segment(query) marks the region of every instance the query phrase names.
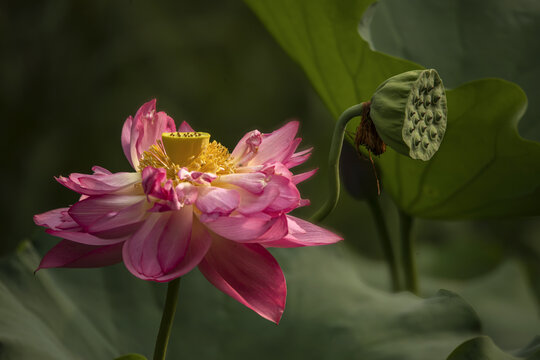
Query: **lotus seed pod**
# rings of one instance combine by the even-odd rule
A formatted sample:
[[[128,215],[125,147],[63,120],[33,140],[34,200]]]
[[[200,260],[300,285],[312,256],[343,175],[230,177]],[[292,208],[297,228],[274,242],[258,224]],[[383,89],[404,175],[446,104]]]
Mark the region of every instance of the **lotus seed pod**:
[[[444,87],[438,73],[432,69],[427,70],[414,70],[397,75],[383,82],[376,90],[371,100],[370,116],[379,136],[385,143],[401,154],[425,161],[429,160],[438,150],[446,129],[447,117],[447,107]]]

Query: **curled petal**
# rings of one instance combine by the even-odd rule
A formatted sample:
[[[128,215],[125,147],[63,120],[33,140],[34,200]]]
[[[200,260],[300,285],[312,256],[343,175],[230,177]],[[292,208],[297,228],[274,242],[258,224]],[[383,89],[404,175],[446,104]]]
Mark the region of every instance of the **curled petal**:
[[[142,169],[142,186],[145,194],[161,199],[167,199],[168,195],[164,193],[163,185],[167,180],[167,171],[163,168],[156,168],[149,166]]]
[[[298,190],[294,184],[288,179],[278,175],[274,175],[271,182],[268,186],[274,186],[279,190],[279,194],[276,198],[265,210],[265,212],[270,214],[277,215],[289,212],[299,207],[301,199],[300,194]]]
[[[250,161],[256,154],[258,150],[259,145],[261,144],[263,135],[257,130],[252,130],[254,131],[249,132],[243,136],[236,146],[231,155],[239,166],[246,166]]]
[[[287,235],[280,240],[264,242],[264,247],[281,247],[285,248],[292,247],[315,246],[332,244],[344,239],[339,236],[329,231],[304,220],[297,218],[293,216],[287,215],[287,221],[289,230]]]
[[[218,177],[214,174],[195,171],[190,171],[184,167],[178,171],[178,176],[180,180],[184,180],[192,182],[203,185],[205,184],[209,184],[214,181]]]
[[[237,173],[225,175],[220,176],[212,185],[218,186],[222,186],[223,184],[227,184],[236,186],[255,194],[260,194],[263,190],[267,183],[266,179],[267,175],[261,172],[249,172],[245,173]]]
[[[190,205],[194,203],[198,194],[196,187],[190,183],[182,182],[175,187],[173,181],[167,178],[166,170],[162,168],[145,167],[142,172],[142,186],[150,202],[151,201],[156,201],[151,211],[156,212],[160,212],[174,210],[178,210],[185,205]]]
[[[295,149],[298,144],[298,142],[294,140],[299,127],[298,121],[291,121],[279,129],[269,134],[264,134],[261,143],[258,148],[254,157],[249,161],[249,165],[254,165],[278,162],[282,162],[286,159],[291,156],[291,147]]]
[[[116,243],[105,246],[95,246],[83,244],[66,240],[61,241],[48,252],[43,257],[37,270],[48,268],[62,267],[75,268],[101,267],[116,264],[122,260],[122,243]]]
[[[214,236],[211,248],[199,265],[199,269],[206,278],[217,288],[265,318],[276,323],[280,321],[286,303],[286,284],[284,276],[278,263],[268,251],[258,244],[241,244],[226,240],[220,237]]]

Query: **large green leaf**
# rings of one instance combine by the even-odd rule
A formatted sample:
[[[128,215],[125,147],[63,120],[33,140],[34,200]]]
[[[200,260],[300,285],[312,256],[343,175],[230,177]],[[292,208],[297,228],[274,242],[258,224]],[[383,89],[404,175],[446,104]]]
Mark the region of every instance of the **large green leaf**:
[[[412,215],[430,218],[478,218],[517,215],[540,215],[540,192],[536,190],[540,182],[540,145],[522,139],[517,135],[516,125],[526,108],[526,97],[516,85],[500,80],[491,79],[470,83],[448,92],[449,124],[440,152],[428,163],[411,160],[390,150],[380,157],[383,185],[402,210]],[[421,66],[373,51],[358,34],[357,26],[363,12],[374,1],[370,0],[316,0],[308,2],[297,0],[273,0],[259,1],[246,0],[284,49],[301,65],[334,116],[338,115],[349,106],[369,99],[375,87],[388,77]],[[347,128],[354,132],[358,120]]]
[[[523,88],[532,100],[540,97],[540,70],[537,59],[540,55],[540,43],[537,38],[540,33],[540,2],[533,0],[462,0],[444,1],[422,0],[382,0],[377,3],[369,29],[371,42],[375,49],[432,67],[436,68],[445,80],[447,86],[454,87],[462,83],[483,77],[496,77],[515,82]],[[526,115],[519,125],[520,132],[527,138],[540,140],[540,102],[530,102]]]
[[[540,357],[540,338],[536,338],[526,347],[514,352],[513,356],[500,350],[489,337],[481,336],[467,341],[454,350],[448,358],[448,360],[516,360],[524,358],[528,360],[538,360]]]
[[[233,358],[282,359],[398,359],[402,360],[443,359],[463,342],[479,334],[480,323],[473,309],[456,294],[443,290],[428,299],[421,299],[408,293],[390,294],[365,284],[356,265],[363,260],[340,246],[281,251],[276,254],[287,276],[289,293],[285,315],[278,327],[264,320],[215,289],[197,273],[187,276],[182,283],[179,307],[170,345],[170,358],[223,359]],[[110,359],[132,351],[147,355],[151,354],[159,320],[165,286],[134,279],[122,266],[87,270],[48,270],[33,274],[39,257],[28,243],[16,255],[0,261],[0,359]]]
[[[522,266],[516,261],[507,261],[486,274],[479,275],[466,279],[458,279],[431,275],[424,264],[420,264],[421,276],[420,274],[421,293],[425,296],[435,296],[441,287],[458,294],[474,308],[482,323],[482,332],[494,340],[497,345],[506,350],[516,349],[525,346],[529,340],[540,334],[540,320],[537,315],[539,309],[534,296],[527,282],[526,275]],[[387,283],[386,278],[381,277],[385,270],[384,265],[379,262],[364,260],[359,265],[366,280],[369,284],[378,288],[385,288]],[[422,258],[442,258],[441,252],[446,251],[453,255],[458,255],[461,251],[453,252],[451,247],[436,249],[425,246],[421,246],[418,250]],[[474,265],[460,260],[460,264],[465,267]],[[489,250],[486,246],[485,250]]]
[[[517,360],[517,358],[505,353],[495,346],[492,340],[486,337],[477,337],[466,342],[461,345],[455,350],[452,353],[448,358],[448,360],[468,360],[472,359],[477,360]]]
[[[113,360],[147,360],[147,358],[141,355],[137,354],[128,354],[119,357]]]

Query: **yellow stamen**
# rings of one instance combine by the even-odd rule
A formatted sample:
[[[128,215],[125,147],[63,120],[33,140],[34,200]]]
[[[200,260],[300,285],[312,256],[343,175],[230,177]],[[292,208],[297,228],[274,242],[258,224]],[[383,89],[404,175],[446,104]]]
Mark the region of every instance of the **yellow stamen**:
[[[210,134],[198,132],[182,133],[184,132],[162,133],[162,141],[158,141],[142,154],[140,161],[139,170],[142,171],[145,167],[150,166],[157,168],[163,168],[167,170],[167,177],[179,183],[178,174],[180,168],[185,167],[190,171],[197,171],[211,173],[218,175],[222,175],[234,173],[235,169],[234,163],[227,148],[215,141],[209,143]]]
[[[158,140],[156,144],[152,145],[148,150],[143,153],[141,158],[139,162],[139,171],[141,171],[148,166],[156,168],[163,168],[167,170],[167,177],[170,179],[175,179],[177,176],[177,174],[181,167],[173,162],[166,152],[162,141]]]
[[[193,160],[191,164],[188,166],[189,170],[212,173],[219,175],[229,174],[234,172],[234,163],[227,148],[214,140],[212,143],[208,144],[201,154]]]

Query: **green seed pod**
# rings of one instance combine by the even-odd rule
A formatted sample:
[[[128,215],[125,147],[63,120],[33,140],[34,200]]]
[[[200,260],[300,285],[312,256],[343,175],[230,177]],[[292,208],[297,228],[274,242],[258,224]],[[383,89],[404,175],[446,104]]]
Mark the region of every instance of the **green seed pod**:
[[[381,84],[376,90],[371,100],[370,116],[381,139],[389,146],[398,152],[411,158],[427,161],[436,153],[444,136],[447,120],[447,107],[444,87],[438,74],[434,69],[409,71],[390,78]]]

